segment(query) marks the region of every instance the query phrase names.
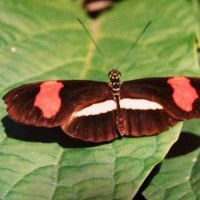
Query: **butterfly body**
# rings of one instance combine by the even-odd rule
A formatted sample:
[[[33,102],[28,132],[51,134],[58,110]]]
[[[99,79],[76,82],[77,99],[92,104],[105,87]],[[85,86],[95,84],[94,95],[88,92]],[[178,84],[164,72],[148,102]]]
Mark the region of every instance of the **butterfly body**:
[[[6,94],[3,98],[6,104],[9,115],[12,119],[25,124],[39,126],[49,127],[60,126],[67,135],[86,141],[99,142],[110,141],[121,136],[139,136],[154,135],[164,131],[178,122],[187,119],[196,118],[200,118],[200,79],[196,78],[182,77],[151,78],[122,82],[120,80],[120,71],[113,70],[109,73],[110,83],[83,80],[55,81],[49,81],[27,84],[12,90]]]

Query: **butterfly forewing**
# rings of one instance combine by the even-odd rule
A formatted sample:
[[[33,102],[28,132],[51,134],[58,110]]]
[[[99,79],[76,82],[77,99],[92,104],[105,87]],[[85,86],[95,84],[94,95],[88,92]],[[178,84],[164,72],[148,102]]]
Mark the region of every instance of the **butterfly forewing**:
[[[103,101],[107,99],[112,99],[112,93],[106,83],[97,82],[91,81],[48,81],[46,82],[42,82],[24,85],[12,90],[6,94],[3,98],[7,105],[7,109],[10,117],[15,120],[29,125],[42,126],[50,127],[63,125],[66,121],[70,121],[74,112],[81,110],[81,109],[94,103]]]
[[[200,117],[200,98],[199,100],[200,92],[200,79],[196,78],[180,77],[171,77],[167,78],[154,78],[140,79],[132,81],[128,81],[123,83],[121,89],[121,94],[122,98],[141,99],[146,99],[158,103],[162,106],[164,111],[170,116],[177,120],[182,120],[187,119],[196,118]]]

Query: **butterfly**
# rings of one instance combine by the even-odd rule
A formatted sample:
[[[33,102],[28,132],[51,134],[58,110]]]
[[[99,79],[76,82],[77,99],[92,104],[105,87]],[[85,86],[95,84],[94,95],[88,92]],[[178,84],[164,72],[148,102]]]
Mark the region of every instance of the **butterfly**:
[[[113,70],[108,73],[109,83],[86,80],[57,80],[40,82],[25,84],[10,91],[2,98],[5,102],[9,116],[14,120],[21,123],[41,127],[53,127],[60,126],[65,133],[70,136],[84,141],[99,142],[111,141],[122,136],[131,136],[135,137],[155,135],[164,131],[175,125],[179,121],[200,117],[200,79],[180,76],[160,78],[147,78],[122,82],[120,81],[121,73],[117,70]]]

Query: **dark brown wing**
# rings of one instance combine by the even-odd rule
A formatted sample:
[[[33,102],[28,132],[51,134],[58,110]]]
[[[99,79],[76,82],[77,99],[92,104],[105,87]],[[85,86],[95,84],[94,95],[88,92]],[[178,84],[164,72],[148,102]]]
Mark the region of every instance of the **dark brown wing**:
[[[65,133],[69,134],[73,137],[88,141],[98,142],[112,140],[118,136],[115,124],[115,111],[94,116],[80,117],[73,117],[73,114],[78,111],[95,103],[102,102],[113,98],[112,95],[112,91],[107,83],[91,81],[48,81],[29,84],[16,88],[7,93],[3,98],[7,106],[7,110],[10,117],[14,120],[28,125],[43,126],[48,127],[61,126]]]
[[[110,89],[106,83],[91,81],[47,81],[45,82],[33,83],[24,85],[20,87],[14,89],[7,93],[3,98],[6,104],[9,115],[12,119],[22,123],[31,125],[40,126],[45,126],[49,127],[58,126],[62,125],[66,120],[70,119],[72,113],[81,109],[94,103],[100,102],[108,99],[112,99],[112,93]],[[41,86],[46,84],[46,88],[42,91]],[[57,85],[60,83],[61,87]],[[48,84],[52,82],[52,85]],[[57,104],[57,110],[55,107]]]
[[[29,84],[16,88],[7,93],[3,98],[6,104],[9,115],[13,120],[29,125],[50,127],[61,126],[65,133],[66,133],[73,137],[88,141],[98,142],[112,140],[118,136],[115,124],[115,111],[94,116],[80,117],[74,117],[74,113],[87,107],[95,103],[102,102],[113,98],[112,95],[112,91],[107,83],[92,81],[48,81]]]
[[[156,78],[140,79],[132,81],[128,81],[123,83],[121,89],[121,98],[146,99],[158,103],[162,105],[164,109],[164,111],[174,118],[178,120],[182,120],[194,118],[200,118],[200,79],[196,78],[182,77],[169,77],[167,78]],[[174,80],[174,82],[170,84],[170,80]]]
[[[76,117],[71,120],[73,121],[66,121],[66,122],[62,127],[63,130],[71,136],[82,140],[96,142],[101,142],[110,141],[118,137],[119,136],[119,132],[117,131],[116,124],[116,110],[112,110],[114,111],[103,113],[101,113],[97,115],[86,116]]]
[[[158,103],[164,109],[152,109],[146,110],[141,108],[136,110],[130,109],[126,109],[121,111],[122,118],[125,118],[125,122],[126,122],[122,131],[120,131],[121,135],[137,136],[152,135],[157,134],[166,130],[171,126],[175,125],[179,121],[186,120],[184,119],[199,118],[200,116],[200,79],[196,78],[180,77],[170,77],[168,78],[156,78],[142,79],[131,81],[124,82],[121,87],[121,98],[139,99],[143,99]]]

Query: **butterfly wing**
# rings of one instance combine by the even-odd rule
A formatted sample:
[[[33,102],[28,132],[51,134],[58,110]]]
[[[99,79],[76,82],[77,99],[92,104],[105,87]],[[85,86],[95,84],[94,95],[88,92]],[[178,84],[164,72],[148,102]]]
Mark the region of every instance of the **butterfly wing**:
[[[47,81],[37,83],[27,84],[12,90],[6,94],[3,98],[7,106],[7,110],[11,118],[16,121],[29,125],[50,127],[61,126],[64,131],[65,132],[73,137],[91,141],[104,141],[111,140],[117,137],[117,131],[115,125],[114,111],[108,112],[110,113],[91,116],[75,117],[75,113],[93,104],[107,100],[112,99],[112,91],[107,83],[92,81]],[[113,123],[113,127],[109,125]]]
[[[136,109],[122,109],[121,113],[122,117],[125,116],[126,120],[123,130],[121,134],[135,136],[154,135],[166,130],[171,126],[175,125],[179,121],[187,119],[196,118],[200,118],[200,101],[199,97],[200,93],[200,79],[196,78],[180,77],[170,77],[168,78],[156,78],[142,79],[131,81],[124,82],[121,87],[121,99],[128,99],[147,100],[149,104]],[[152,107],[153,103],[157,103],[161,107]]]

